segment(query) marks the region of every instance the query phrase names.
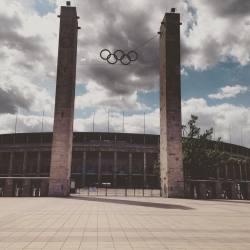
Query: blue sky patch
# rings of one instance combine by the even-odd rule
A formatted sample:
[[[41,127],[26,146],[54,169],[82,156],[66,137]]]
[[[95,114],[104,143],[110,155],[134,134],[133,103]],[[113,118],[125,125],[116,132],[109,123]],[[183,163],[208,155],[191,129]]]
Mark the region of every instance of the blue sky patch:
[[[35,8],[38,13],[42,16],[46,15],[50,12],[54,12],[56,8],[56,4],[48,1],[49,0],[36,0],[35,3]]]
[[[207,100],[209,105],[219,104],[227,102],[232,104],[249,106],[250,104],[249,95],[249,91],[234,98],[227,98],[220,100],[208,98],[208,94],[217,93],[219,89],[228,85],[232,86],[238,84],[250,88],[250,74],[249,65],[245,66],[242,66],[233,62],[228,62],[226,63],[221,63],[212,68],[205,71],[197,71],[189,69],[186,69],[188,76],[182,76],[182,99],[187,100],[191,98],[203,98]]]

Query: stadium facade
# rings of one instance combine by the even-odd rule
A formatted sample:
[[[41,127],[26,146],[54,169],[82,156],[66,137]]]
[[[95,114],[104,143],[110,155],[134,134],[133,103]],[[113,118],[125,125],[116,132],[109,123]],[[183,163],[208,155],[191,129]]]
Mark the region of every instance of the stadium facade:
[[[160,181],[158,167],[160,148],[160,135],[117,133],[87,132],[74,132],[71,171],[71,179],[76,185],[76,187],[97,186],[101,186],[105,183],[114,188],[160,188]],[[16,134],[6,134],[0,135],[0,195],[5,196],[47,196],[49,187],[52,138],[52,133],[18,133]],[[229,165],[218,171],[208,171],[204,179],[198,179],[194,178],[187,173],[185,177],[185,191],[186,197],[193,198],[205,198],[209,195],[212,198],[221,198],[226,194],[227,198],[238,199],[250,199],[250,166],[246,164]],[[250,160],[250,149],[240,146],[222,142],[218,144],[220,150],[230,153],[231,156],[239,160]],[[213,147],[214,142],[212,140],[210,147]]]

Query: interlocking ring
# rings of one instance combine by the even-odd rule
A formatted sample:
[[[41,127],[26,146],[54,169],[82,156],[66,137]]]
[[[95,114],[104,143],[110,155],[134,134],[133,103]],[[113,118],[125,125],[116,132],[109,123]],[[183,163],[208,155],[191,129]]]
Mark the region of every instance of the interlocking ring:
[[[101,58],[106,61],[110,64],[115,64],[119,61],[124,65],[128,65],[132,62],[137,60],[138,59],[138,55],[137,52],[132,50],[127,53],[126,53],[122,50],[119,49],[112,53],[107,49],[103,49],[102,51],[101,49],[100,56]]]

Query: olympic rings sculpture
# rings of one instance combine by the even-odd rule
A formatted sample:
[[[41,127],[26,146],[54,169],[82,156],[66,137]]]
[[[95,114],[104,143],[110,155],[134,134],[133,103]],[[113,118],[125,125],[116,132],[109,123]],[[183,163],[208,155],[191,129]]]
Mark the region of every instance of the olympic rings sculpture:
[[[137,52],[132,50],[127,53],[126,53],[122,50],[119,49],[112,53],[107,49],[103,49],[102,51],[101,49],[100,56],[101,58],[106,61],[110,64],[115,64],[119,61],[120,63],[124,65],[128,65],[132,62],[136,61],[138,59],[138,55]]]

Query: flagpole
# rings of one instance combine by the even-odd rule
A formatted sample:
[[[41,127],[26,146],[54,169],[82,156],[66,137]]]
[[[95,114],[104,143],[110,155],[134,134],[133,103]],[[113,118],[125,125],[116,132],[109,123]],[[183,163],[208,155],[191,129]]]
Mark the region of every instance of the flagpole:
[[[44,130],[44,111],[43,109],[42,119],[41,132],[45,131]]]
[[[123,134],[125,129],[124,128],[124,110],[123,113]]]
[[[95,112],[94,110],[93,117],[93,125],[92,123],[93,133],[95,129],[95,123],[94,125],[95,121]]]
[[[18,114],[18,110],[17,112],[15,122],[15,135],[17,132],[17,128]]]
[[[108,108],[108,134],[109,132],[109,114],[110,110]]]
[[[146,131],[145,116],[145,111],[144,113],[144,135]]]

